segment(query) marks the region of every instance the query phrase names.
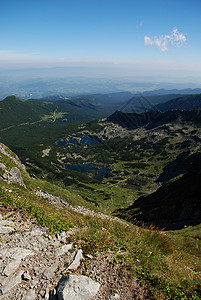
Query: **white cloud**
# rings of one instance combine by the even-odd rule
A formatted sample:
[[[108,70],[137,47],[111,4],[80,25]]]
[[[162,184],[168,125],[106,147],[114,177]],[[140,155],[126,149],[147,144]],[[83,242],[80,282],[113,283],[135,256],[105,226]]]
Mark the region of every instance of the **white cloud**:
[[[151,38],[152,37],[146,36],[144,38],[144,42],[145,46],[151,46],[156,45],[160,50],[164,52],[168,51],[168,50],[170,46],[174,46],[178,47],[183,45],[186,41],[186,36],[184,33],[180,33],[177,28],[175,28],[169,33],[171,34],[163,35],[162,35],[158,37],[155,36]]]

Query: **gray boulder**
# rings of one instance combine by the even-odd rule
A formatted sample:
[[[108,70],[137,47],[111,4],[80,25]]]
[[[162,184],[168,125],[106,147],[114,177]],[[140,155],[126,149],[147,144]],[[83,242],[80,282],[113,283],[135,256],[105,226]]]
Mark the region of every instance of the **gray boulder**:
[[[90,278],[86,276],[80,275],[67,275],[69,276],[64,276],[60,281],[57,288],[57,296],[59,300],[86,300],[93,299],[93,297],[95,297],[99,290],[100,286],[101,285]]]
[[[17,155],[11,152],[11,151],[8,147],[1,143],[0,144],[0,153],[1,153],[5,155],[11,159],[13,160],[13,161],[17,166],[25,171],[26,171],[26,170],[25,166],[21,163]]]
[[[20,172],[18,168],[17,167],[13,167],[7,174],[7,172],[2,175],[2,178],[8,182],[8,184],[19,184],[21,186],[25,186]]]

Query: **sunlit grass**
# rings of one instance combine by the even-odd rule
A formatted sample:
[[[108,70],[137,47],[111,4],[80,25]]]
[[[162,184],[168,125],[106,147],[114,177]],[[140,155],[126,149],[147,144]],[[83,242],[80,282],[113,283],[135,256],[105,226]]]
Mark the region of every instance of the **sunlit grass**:
[[[1,203],[5,206],[15,208],[20,210],[25,214],[36,220],[38,224],[46,227],[51,232],[60,232],[69,228],[74,227],[78,229],[77,233],[68,240],[78,243],[85,253],[91,253],[96,256],[96,252],[113,253],[116,263],[121,265],[126,268],[144,285],[151,289],[152,293],[156,296],[162,299],[199,299],[200,279],[199,273],[191,267],[193,263],[189,257],[188,264],[186,258],[180,251],[175,249],[168,235],[152,227],[146,228],[140,228],[134,225],[126,226],[110,220],[103,220],[99,218],[90,216],[83,216],[69,209],[51,205],[47,200],[36,196],[28,190],[22,188],[15,190],[19,193],[8,193],[2,185],[0,192]]]

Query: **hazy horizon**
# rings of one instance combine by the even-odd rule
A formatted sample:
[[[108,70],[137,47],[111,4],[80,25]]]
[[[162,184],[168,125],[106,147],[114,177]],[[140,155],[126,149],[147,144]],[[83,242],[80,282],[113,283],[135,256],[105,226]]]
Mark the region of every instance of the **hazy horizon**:
[[[139,2],[134,0],[116,1],[79,0],[73,1],[57,0],[29,1],[21,0],[17,1],[9,0],[1,3],[1,13],[0,24],[1,28],[0,61],[0,95],[4,95],[8,87],[8,93],[13,90],[18,92],[31,94],[33,90],[24,90],[25,81],[43,81],[54,92],[54,84],[64,79],[69,82],[71,76],[74,83],[80,78],[89,85],[93,78],[97,85],[98,80],[108,82],[120,81],[120,90],[126,90],[126,83],[131,81],[139,83],[142,90],[148,88],[146,84],[150,83],[148,89],[166,86],[173,88],[182,86],[191,87],[201,87],[201,42],[200,38],[201,24],[200,14],[201,8],[200,0],[167,1],[157,0],[143,0]],[[84,89],[79,88],[79,83],[77,88],[81,94]],[[103,89],[97,86],[97,92]],[[95,92],[95,85],[90,89]],[[118,86],[113,90],[118,92]],[[91,90],[86,88],[86,92]]]

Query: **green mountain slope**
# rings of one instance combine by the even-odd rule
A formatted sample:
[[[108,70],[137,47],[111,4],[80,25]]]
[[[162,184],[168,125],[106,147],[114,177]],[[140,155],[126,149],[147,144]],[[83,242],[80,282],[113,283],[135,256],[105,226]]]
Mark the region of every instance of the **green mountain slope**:
[[[83,99],[67,100],[56,101],[44,100],[23,100],[14,96],[9,96],[0,102],[0,118],[1,120],[0,129],[6,129],[11,126],[36,123],[39,123],[43,121],[48,122],[75,122],[91,120],[95,118],[101,118],[106,116],[113,111],[113,107],[111,107]]]
[[[42,105],[32,102],[25,101],[21,99],[14,96],[9,96],[0,102],[0,118],[1,120],[0,129],[4,129],[5,128],[23,123],[30,123],[38,121],[40,121],[43,115],[48,114],[52,110],[51,105]]]
[[[72,244],[72,250],[79,249],[83,250],[84,257],[75,274],[83,274],[95,279],[99,278],[102,290],[109,296],[113,296],[119,286],[118,292],[123,298],[133,299],[143,291],[143,299],[184,299],[200,299],[200,243],[198,239],[200,227],[189,228],[186,232],[181,231],[179,238],[175,232],[173,241],[162,232],[148,228],[138,228],[134,225],[127,225],[105,216],[86,209],[89,205],[76,191],[72,192],[42,180],[34,179],[29,176],[17,157],[4,145],[0,143],[0,212],[8,227],[9,221],[9,216],[12,216],[12,226],[17,222],[20,226],[18,231],[12,231],[5,240],[5,234],[1,235],[1,243],[3,250],[8,249],[8,253],[15,246],[14,241],[19,241],[19,237],[24,235],[25,240],[35,226],[35,222],[40,226],[39,231],[43,233],[39,238],[34,236],[38,234],[33,231],[34,239],[50,241],[47,245],[50,254],[48,258],[50,262],[52,253],[56,255],[57,268],[53,269],[54,263],[50,266],[51,270],[43,280],[50,287],[55,288],[61,276],[65,275],[69,262],[65,261],[65,266],[61,266],[63,259],[58,259],[58,251],[65,249],[66,245]],[[40,263],[39,269],[27,280],[23,279],[20,285],[20,290],[36,289],[34,283],[41,274],[39,270],[43,269],[45,248],[40,249],[36,247],[33,251],[37,251],[35,258],[30,257],[30,261],[33,266],[35,260]],[[18,169],[21,175],[24,185],[12,180],[13,168]],[[29,269],[28,258],[18,268],[25,270]],[[181,251],[178,246],[184,243],[181,237],[186,237],[186,249]],[[44,291],[44,283],[41,286],[37,285],[37,294],[41,295]],[[4,286],[5,279],[1,275],[0,280]],[[189,242],[197,246],[192,250]],[[24,243],[16,246],[23,249]],[[28,222],[32,228],[24,227]],[[9,292],[4,290],[5,298]],[[50,281],[53,273],[54,282]],[[103,270],[99,267],[104,263]],[[63,204],[69,202],[72,206]],[[75,209],[78,204],[77,210],[73,210],[72,205]],[[65,241],[61,238],[66,235]],[[177,248],[172,247],[174,242]],[[32,218],[32,224],[28,219]],[[84,210],[80,205],[85,206]]]

